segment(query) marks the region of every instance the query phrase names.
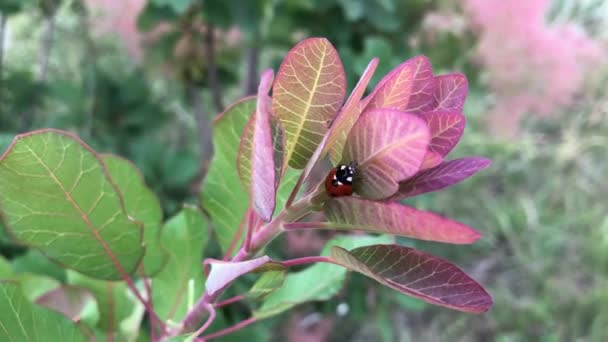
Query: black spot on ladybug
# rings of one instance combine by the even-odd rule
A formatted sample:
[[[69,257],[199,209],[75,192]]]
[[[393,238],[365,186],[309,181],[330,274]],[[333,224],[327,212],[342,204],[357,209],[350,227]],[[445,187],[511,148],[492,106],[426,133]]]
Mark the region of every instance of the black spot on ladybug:
[[[353,190],[352,188],[353,182],[355,178],[357,170],[357,165],[355,162],[351,162],[348,164],[340,164],[338,165],[330,171],[326,179],[325,185],[327,193],[331,196],[334,197],[348,196],[352,195]]]

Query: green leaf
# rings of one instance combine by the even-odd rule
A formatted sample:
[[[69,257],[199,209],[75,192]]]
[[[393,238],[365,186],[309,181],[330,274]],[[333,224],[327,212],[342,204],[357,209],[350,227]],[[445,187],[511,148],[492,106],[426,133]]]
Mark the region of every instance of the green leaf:
[[[237,157],[241,135],[248,120],[256,105],[255,97],[248,97],[234,104],[216,118],[214,122],[213,142],[215,151],[209,170],[202,187],[201,200],[203,208],[208,212],[213,222],[219,244],[223,251],[227,250],[236,234],[249,204],[248,192],[241,184],[237,170]]]
[[[121,273],[134,273],[143,255],[142,230],[140,224],[130,219],[125,210],[122,198],[112,182],[99,158],[90,147],[76,137],[66,132],[49,129],[18,135],[0,161],[0,208],[4,215],[6,226],[18,242],[38,249],[50,258],[68,267],[93,277],[110,280],[121,279]]]
[[[203,272],[202,261],[203,253],[209,238],[209,233],[206,221],[199,210],[193,207],[184,207],[181,212],[166,222],[161,235],[162,244],[170,254],[165,268],[152,279],[152,297],[155,310],[162,320],[178,321],[182,319],[195,300],[203,294],[205,276]]]
[[[328,40],[324,38],[309,38],[301,42],[290,50],[280,66],[274,85],[272,107],[275,114],[282,123],[286,133],[285,162],[293,168],[300,169],[305,166],[326,133],[330,123],[335,117],[343,102],[346,89],[345,72],[338,53]]]
[[[99,312],[99,320],[97,323],[96,328],[102,331],[103,333],[112,335],[116,337],[124,336],[126,332],[121,329],[121,324],[134,313],[139,313],[143,315],[142,306],[132,294],[124,282],[117,282],[100,280],[91,278],[76,272],[70,271],[68,274],[68,283],[88,289],[96,299]]]
[[[13,275],[13,271],[11,265],[4,257],[0,255],[0,279],[5,279],[10,277]]]
[[[345,269],[339,266],[325,263],[318,263],[302,271],[288,274],[282,287],[273,292],[266,298],[261,307],[254,311],[254,316],[260,319],[276,315],[304,302],[313,301],[326,300],[337,294],[341,287],[347,273]],[[328,242],[323,250],[322,255],[328,256],[332,246],[341,246],[347,248],[355,248],[355,246],[364,246],[369,244],[384,243],[390,243],[394,240],[389,236],[379,236],[375,237],[362,235],[357,236],[343,235],[332,239]]]
[[[285,278],[286,274],[286,270],[274,270],[263,273],[261,277],[257,280],[248,292],[246,296],[252,299],[261,299],[265,298],[277,289],[283,285]]]
[[[122,195],[127,215],[144,224],[144,235],[145,253],[143,261],[144,270],[147,275],[155,275],[164,265],[168,256],[166,251],[162,247],[160,243],[160,238],[163,215],[161,205],[157,197],[146,185],[143,176],[133,163],[116,155],[104,154],[102,158],[112,179]]]
[[[27,253],[17,257],[12,260],[15,273],[25,273],[27,272],[40,275],[45,275],[63,282],[66,280],[66,271],[58,265],[47,258],[39,251],[31,249],[27,251]]]
[[[18,284],[11,282],[0,282],[0,323],[0,341],[23,341],[34,342],[39,341],[43,342],[50,341],[86,341],[88,340],[74,323],[60,314],[40,307],[35,306],[28,302]]]

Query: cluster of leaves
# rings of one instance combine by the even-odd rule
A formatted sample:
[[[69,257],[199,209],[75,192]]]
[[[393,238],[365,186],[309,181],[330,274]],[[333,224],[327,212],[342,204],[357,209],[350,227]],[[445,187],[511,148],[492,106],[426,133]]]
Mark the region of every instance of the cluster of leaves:
[[[163,225],[159,200],[146,186],[140,172],[126,160],[110,154],[99,154],[71,133],[50,129],[18,135],[0,160],[0,207],[5,224],[0,237],[31,248],[31,252],[9,264],[2,260],[0,300],[20,310],[5,311],[3,320],[18,322],[2,332],[9,339],[29,339],[36,322],[52,322],[55,328],[44,337],[67,341],[85,339],[87,334],[125,336],[136,334],[146,311],[152,340],[194,331],[194,338],[207,329],[216,317],[215,309],[226,305],[217,301],[231,283],[250,272],[263,273],[247,294],[236,299],[247,299],[254,308],[252,317],[235,326],[206,335],[202,339],[213,339],[307,301],[328,299],[339,291],[347,270],[357,271],[393,289],[428,302],[466,312],[483,313],[493,304],[490,295],[478,284],[450,262],[395,243],[391,235],[462,245],[478,240],[480,233],[456,221],[400,204],[396,200],[440,189],[463,180],[489,165],[488,159],[472,157],[443,161],[463,133],[465,123],[462,108],[468,89],[466,78],[459,74],[434,76],[429,61],[421,56],[407,60],[388,73],[368,96],[362,97],[379,61],[373,58],[345,103],[346,79],[340,56],[326,38],[305,39],[287,54],[274,81],[271,69],[263,73],[256,98],[246,98],[233,105],[216,119],[213,140],[216,152],[201,192],[202,205],[212,220],[225,260],[205,259],[206,273],[200,264],[209,236],[206,220],[198,208],[187,207]],[[384,235],[340,235],[328,243],[321,256],[278,261],[260,253],[269,242],[285,231],[314,228],[379,233]],[[352,161],[358,162],[353,197],[330,197],[322,181],[317,184],[310,175],[335,165]],[[62,267],[51,267],[59,281],[31,273],[31,269],[19,272],[19,259],[49,259]],[[319,262],[301,272],[286,273],[290,266]],[[32,300],[65,315],[68,319],[30,304]],[[46,289],[27,287],[32,281],[49,283]],[[199,324],[205,311],[209,316],[203,325]],[[68,318],[81,323],[79,328],[69,323]]]

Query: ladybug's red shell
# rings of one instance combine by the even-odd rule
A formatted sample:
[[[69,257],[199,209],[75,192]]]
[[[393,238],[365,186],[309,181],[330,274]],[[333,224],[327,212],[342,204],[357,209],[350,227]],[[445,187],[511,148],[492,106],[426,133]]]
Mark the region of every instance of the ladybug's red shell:
[[[325,181],[325,187],[327,192],[329,196],[334,197],[351,196],[353,192],[352,182],[356,171],[356,167],[354,163],[347,165],[341,164],[331,170],[328,174]]]

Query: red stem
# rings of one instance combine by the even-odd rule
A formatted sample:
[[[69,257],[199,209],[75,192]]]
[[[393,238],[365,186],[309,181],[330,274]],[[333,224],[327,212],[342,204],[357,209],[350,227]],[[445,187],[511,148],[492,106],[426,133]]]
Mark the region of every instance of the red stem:
[[[204,308],[208,311],[209,315],[209,316],[205,322],[193,335],[194,336],[198,336],[206,330],[212,323],[215,320],[216,314],[214,307],[210,304],[209,304]]]
[[[218,331],[204,336],[202,337],[202,341],[206,341],[219,337],[232,333],[245,327],[257,321],[256,317],[251,317],[247,319],[236,324],[232,326]]]
[[[141,265],[140,263],[139,270],[142,281],[143,282],[147,297],[147,300],[149,304],[151,309],[154,310],[153,306],[151,286],[150,287],[150,282],[149,278],[146,277],[145,270],[142,263]],[[156,326],[155,322],[151,318],[150,327],[150,337],[152,341],[156,341],[157,340],[156,335]]]
[[[214,305],[215,308],[220,308],[245,299],[245,296],[243,295],[239,295],[235,296],[219,302],[215,304]]]
[[[320,262],[331,263],[335,263],[334,261],[327,257],[319,256],[311,256],[307,257],[298,258],[282,261],[281,264],[286,267],[290,267],[294,266]]]
[[[307,229],[337,229],[341,227],[337,224],[335,223],[323,222],[296,222],[292,223],[287,223],[283,225],[284,229],[290,231],[288,230]]]
[[[251,205],[248,211],[248,220],[247,231],[245,239],[243,246],[246,251],[250,251],[251,249],[251,243],[252,235],[255,229],[256,217],[256,215],[255,210],[251,209]]]

